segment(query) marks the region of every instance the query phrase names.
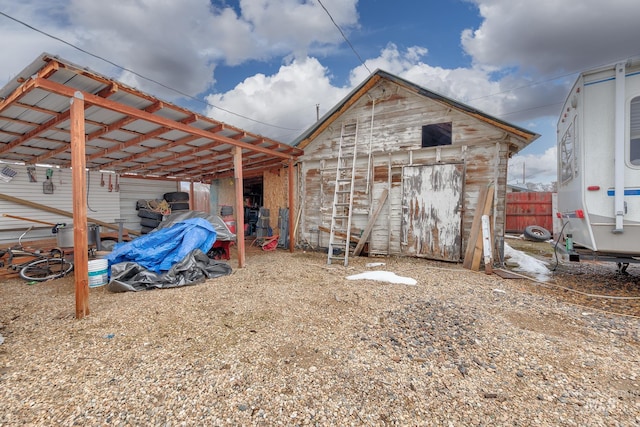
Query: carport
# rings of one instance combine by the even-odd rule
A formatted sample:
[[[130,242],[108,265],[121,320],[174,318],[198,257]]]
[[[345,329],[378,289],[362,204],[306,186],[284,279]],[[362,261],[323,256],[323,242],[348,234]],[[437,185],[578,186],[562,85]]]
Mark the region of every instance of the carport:
[[[34,165],[43,163],[72,169],[75,263],[76,319],[89,314],[88,293],[88,251],[86,185],[85,170],[109,170],[122,176],[206,183],[218,178],[233,177],[236,185],[235,210],[242,211],[242,178],[283,167],[288,170],[289,235],[293,236],[294,229],[294,162],[303,150],[237,128],[163,101],[101,75],[48,54],[43,54],[0,90],[0,159]],[[237,246],[239,267],[245,267],[245,240],[239,237]],[[244,229],[243,216],[238,216],[238,230]],[[294,251],[294,239],[290,238],[289,250]]]

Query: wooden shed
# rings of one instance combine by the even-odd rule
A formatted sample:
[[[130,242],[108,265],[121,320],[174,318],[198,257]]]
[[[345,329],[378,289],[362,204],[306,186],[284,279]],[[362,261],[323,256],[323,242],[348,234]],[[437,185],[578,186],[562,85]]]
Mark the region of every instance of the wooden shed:
[[[345,254],[334,246],[340,237],[353,243],[360,242],[358,252],[365,240],[369,255],[402,255],[456,262],[461,262],[469,237],[480,194],[487,188],[492,188],[491,218],[495,236],[503,236],[505,223],[505,201],[508,158],[538,138],[537,134],[498,119],[473,108],[428,90],[385,71],[377,70],[297,139],[293,145],[305,150],[299,159],[300,173],[299,177],[301,214],[298,239],[300,244],[328,248],[330,254]],[[346,250],[345,265],[349,256]]]

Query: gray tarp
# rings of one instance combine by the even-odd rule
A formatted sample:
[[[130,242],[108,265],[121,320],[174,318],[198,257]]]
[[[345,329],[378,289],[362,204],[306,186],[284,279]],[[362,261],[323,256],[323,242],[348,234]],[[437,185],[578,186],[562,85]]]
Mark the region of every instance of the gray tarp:
[[[177,287],[199,283],[207,279],[230,274],[232,270],[228,264],[210,259],[204,251],[209,249],[216,240],[225,241],[235,240],[235,234],[231,233],[220,217],[197,211],[185,211],[166,216],[159,226],[150,233],[132,241],[116,245],[113,251],[107,258],[111,267],[109,283],[106,288],[112,292],[136,291],[148,289]]]
[[[158,226],[155,230],[163,229],[171,226],[178,222],[193,218],[202,218],[208,221],[214,228],[217,234],[216,240],[221,241],[236,241],[236,235],[230,231],[228,227],[221,217],[203,212],[190,210],[191,211],[185,211],[172,213],[164,217],[163,221]]]
[[[107,286],[107,290],[114,292],[137,291],[158,288],[169,288],[196,284],[208,279],[231,274],[232,268],[226,263],[210,259],[200,249],[195,249],[179,262],[175,263],[169,270],[162,273],[155,273],[134,262],[126,262],[115,264],[111,267],[111,279]]]

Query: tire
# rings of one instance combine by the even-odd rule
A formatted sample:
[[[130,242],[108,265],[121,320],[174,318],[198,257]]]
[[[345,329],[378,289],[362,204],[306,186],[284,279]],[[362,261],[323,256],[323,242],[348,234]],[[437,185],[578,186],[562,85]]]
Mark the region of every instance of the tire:
[[[141,228],[141,234],[147,234],[154,230],[155,228],[143,226]]]
[[[170,203],[177,202],[188,202],[189,200],[189,193],[185,192],[168,192],[170,193],[165,193],[163,196],[164,200],[165,200]]]
[[[175,203],[171,203],[170,206],[172,211],[176,211],[189,210],[190,208],[189,203],[187,202],[173,202]]]
[[[141,218],[140,223],[143,227],[146,227],[155,228],[159,225],[161,221],[156,220],[148,218]]]
[[[148,200],[140,199],[136,201],[136,210],[143,209],[147,209],[149,206]]]
[[[525,238],[529,240],[538,241],[548,241],[551,237],[551,233],[543,227],[533,225],[525,228],[524,233]]]
[[[163,217],[163,214],[159,212],[153,211],[148,209],[144,209],[140,208],[138,212],[138,217],[145,218],[154,219],[152,220],[162,221]]]
[[[32,262],[20,270],[20,276],[24,279],[30,281],[44,281],[62,277],[64,276],[73,270],[73,264],[61,258],[55,258],[53,259],[40,259]]]

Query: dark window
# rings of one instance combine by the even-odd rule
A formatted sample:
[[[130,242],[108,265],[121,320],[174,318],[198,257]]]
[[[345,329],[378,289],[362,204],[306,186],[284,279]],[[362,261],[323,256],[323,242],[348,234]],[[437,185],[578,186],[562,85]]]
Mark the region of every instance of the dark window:
[[[431,147],[445,145],[452,145],[452,122],[447,123],[441,123],[422,126],[422,147]]]
[[[630,103],[630,121],[629,125],[630,147],[629,152],[630,156],[629,160],[632,165],[636,166],[640,166],[640,97],[634,97]]]

